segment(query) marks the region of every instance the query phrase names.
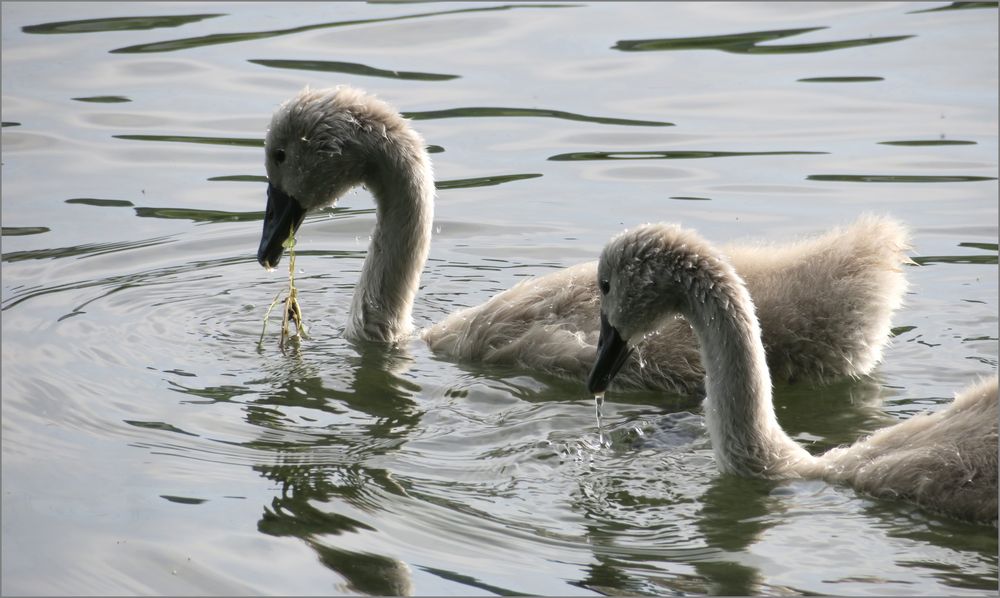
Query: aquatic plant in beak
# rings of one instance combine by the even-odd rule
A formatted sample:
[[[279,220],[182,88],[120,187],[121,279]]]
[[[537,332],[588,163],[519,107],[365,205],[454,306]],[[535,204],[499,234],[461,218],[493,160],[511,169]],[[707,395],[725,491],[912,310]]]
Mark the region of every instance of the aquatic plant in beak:
[[[307,328],[303,321],[301,308],[297,299],[297,290],[294,279],[295,267],[295,226],[293,225],[286,240],[282,243],[282,247],[287,250],[289,257],[289,285],[286,297],[283,302],[284,306],[283,312],[281,332],[279,340],[279,348],[284,353],[286,341],[292,338],[307,338]],[[258,349],[262,349],[267,326],[271,312],[281,297],[281,291],[278,292],[265,313],[262,331],[258,344]],[[289,322],[295,324],[295,335],[290,334]]]

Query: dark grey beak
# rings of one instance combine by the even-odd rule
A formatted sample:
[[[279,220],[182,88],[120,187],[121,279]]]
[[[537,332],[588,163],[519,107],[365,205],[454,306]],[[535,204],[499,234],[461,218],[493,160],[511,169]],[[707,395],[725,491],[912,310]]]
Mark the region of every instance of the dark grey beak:
[[[269,182],[267,194],[267,202],[262,234],[257,256],[258,262],[266,268],[274,268],[279,262],[284,250],[283,245],[290,235],[297,231],[304,219],[306,213],[297,200]]]
[[[615,328],[609,324],[606,316],[602,311],[601,316],[601,326],[596,360],[591,370],[588,382],[588,388],[591,393],[603,393],[607,388],[631,353],[631,350]]]

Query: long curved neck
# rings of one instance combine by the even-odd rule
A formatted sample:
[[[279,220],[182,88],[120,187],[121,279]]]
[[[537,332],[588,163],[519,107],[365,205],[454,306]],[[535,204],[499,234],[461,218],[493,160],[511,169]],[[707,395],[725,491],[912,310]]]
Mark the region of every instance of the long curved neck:
[[[774,414],[771,383],[758,323],[750,296],[736,274],[732,273],[724,280],[703,286],[707,289],[686,314],[699,341],[701,356],[707,375],[706,385],[705,416],[718,466],[724,472],[761,477],[780,477],[794,474],[797,464],[813,458],[782,430]]]
[[[390,143],[383,146],[383,155],[371,163],[365,183],[376,201],[376,223],[358,284],[353,298],[346,336],[352,339],[396,343],[412,332],[412,307],[419,285],[419,279],[429,251],[433,221],[433,203],[435,190],[430,159],[418,139],[418,143],[400,144]]]

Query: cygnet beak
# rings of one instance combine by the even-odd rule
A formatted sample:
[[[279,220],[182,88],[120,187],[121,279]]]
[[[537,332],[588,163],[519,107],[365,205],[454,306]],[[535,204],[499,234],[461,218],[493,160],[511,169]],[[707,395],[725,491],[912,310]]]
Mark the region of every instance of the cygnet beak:
[[[596,360],[591,370],[588,381],[588,388],[590,392],[595,394],[604,392],[629,356],[632,351],[616,329],[608,321],[602,310],[600,334],[598,343]]]
[[[287,194],[277,187],[269,183],[267,193],[267,202],[262,234],[257,256],[258,261],[264,268],[274,268],[279,262],[284,250],[283,245],[293,233],[297,231],[304,219],[306,212],[295,198]]]

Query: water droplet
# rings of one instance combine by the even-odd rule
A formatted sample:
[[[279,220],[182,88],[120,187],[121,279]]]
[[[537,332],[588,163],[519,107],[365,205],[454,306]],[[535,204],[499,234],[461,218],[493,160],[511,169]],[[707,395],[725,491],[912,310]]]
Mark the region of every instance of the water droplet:
[[[604,401],[604,393],[603,392],[595,394],[595,407],[598,432],[598,448],[610,447],[611,443],[610,438],[606,437],[603,431],[603,418],[602,409]]]

